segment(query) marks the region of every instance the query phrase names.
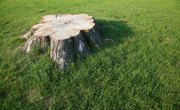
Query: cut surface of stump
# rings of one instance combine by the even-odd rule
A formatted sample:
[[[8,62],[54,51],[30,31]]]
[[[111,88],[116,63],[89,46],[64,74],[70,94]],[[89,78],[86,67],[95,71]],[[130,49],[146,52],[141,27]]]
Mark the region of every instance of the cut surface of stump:
[[[59,15],[51,15],[43,16],[39,24],[34,25],[29,32],[24,35],[23,38],[27,40],[27,41],[23,48],[23,51],[27,52],[31,51],[32,47],[36,45],[42,49],[46,49],[50,44],[50,55],[53,60],[58,63],[59,69],[61,69],[65,67],[71,62],[72,62],[75,56],[79,56],[82,58],[87,57],[91,53],[90,49],[90,45],[96,47],[96,48],[100,48],[102,44],[102,39],[98,31],[99,26],[95,23],[95,21],[92,16],[90,16],[87,14],[78,14],[74,15],[68,14]]]

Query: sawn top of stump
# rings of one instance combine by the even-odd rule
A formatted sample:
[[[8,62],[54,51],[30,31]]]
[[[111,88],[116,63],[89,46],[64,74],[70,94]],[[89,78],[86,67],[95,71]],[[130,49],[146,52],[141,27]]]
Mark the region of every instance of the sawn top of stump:
[[[93,28],[95,24],[94,21],[93,17],[88,15],[89,14],[75,14],[77,15],[66,14],[60,15],[61,14],[57,15],[49,15],[43,16],[41,22],[38,24],[33,26],[32,28],[34,31],[34,36],[48,36],[52,39],[50,40],[62,40],[67,39],[71,37],[73,37],[79,34],[81,30],[86,31],[87,31]]]

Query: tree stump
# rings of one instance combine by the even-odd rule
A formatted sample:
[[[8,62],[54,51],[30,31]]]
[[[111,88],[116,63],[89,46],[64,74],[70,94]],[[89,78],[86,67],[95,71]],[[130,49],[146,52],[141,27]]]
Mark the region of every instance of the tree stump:
[[[27,52],[31,51],[32,47],[36,45],[42,49],[47,49],[50,44],[50,56],[54,61],[58,63],[59,70],[65,67],[69,64],[69,63],[73,61],[74,57],[78,55],[82,58],[86,57],[91,54],[90,48],[88,47],[93,46],[99,49],[101,46],[103,41],[98,31],[99,30],[99,26],[95,23],[95,21],[92,16],[90,16],[86,14],[79,14],[73,15],[67,14],[59,15],[51,15],[43,16],[39,24],[33,26],[29,32],[22,37],[25,39],[27,39],[27,41],[23,48],[23,51]]]

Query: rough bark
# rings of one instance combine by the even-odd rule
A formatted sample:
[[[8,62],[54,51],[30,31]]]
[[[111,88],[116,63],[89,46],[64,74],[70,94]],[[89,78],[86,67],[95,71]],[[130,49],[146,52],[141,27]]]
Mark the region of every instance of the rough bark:
[[[98,31],[100,28],[100,26],[96,24],[96,23],[93,18],[93,17],[86,14],[81,14],[73,15],[68,14],[64,15],[50,15],[44,16],[41,20],[39,24],[33,26],[30,31],[23,36],[23,39],[26,39],[27,41],[23,48],[23,51],[27,52],[31,51],[32,47],[36,45],[42,49],[45,49],[50,45],[51,52],[50,55],[53,60],[58,63],[59,69],[63,69],[64,67],[68,66],[69,63],[73,61],[75,56],[80,56],[81,58],[85,58],[91,54],[90,47],[90,46],[94,46],[95,47],[100,48],[103,42],[103,41]]]

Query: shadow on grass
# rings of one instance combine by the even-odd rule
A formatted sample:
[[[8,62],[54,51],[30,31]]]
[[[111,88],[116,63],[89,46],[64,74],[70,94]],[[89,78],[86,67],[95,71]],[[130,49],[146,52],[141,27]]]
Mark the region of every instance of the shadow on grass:
[[[101,20],[97,20],[98,23],[101,27],[101,32],[100,32],[102,36],[102,37],[106,39],[106,38],[110,39],[108,38],[115,40],[115,42],[116,42],[120,43],[123,39],[129,37],[134,34],[131,28],[131,27],[128,26],[128,21],[123,20],[119,21],[111,21]]]

